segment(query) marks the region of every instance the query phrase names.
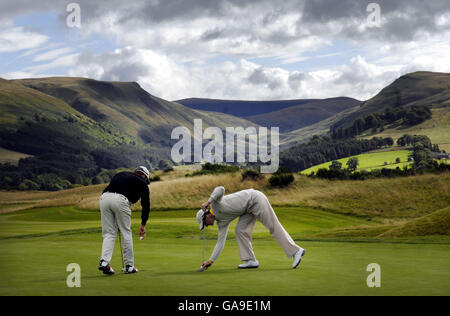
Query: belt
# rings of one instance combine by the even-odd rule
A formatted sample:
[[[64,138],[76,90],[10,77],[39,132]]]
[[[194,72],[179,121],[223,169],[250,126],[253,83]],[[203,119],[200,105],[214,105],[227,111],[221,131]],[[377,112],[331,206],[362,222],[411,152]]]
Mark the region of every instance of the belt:
[[[132,204],[129,200],[124,194],[116,192],[115,192],[106,191],[102,193],[108,193],[117,194],[122,196],[127,200],[130,205]]]

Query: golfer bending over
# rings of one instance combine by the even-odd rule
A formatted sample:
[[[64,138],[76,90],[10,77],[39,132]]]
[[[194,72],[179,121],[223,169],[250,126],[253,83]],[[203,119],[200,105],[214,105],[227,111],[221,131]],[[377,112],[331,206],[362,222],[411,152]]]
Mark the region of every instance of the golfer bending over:
[[[123,263],[125,266],[125,273],[134,273],[138,272],[134,265],[133,241],[131,227],[131,211],[130,206],[141,199],[142,211],[140,233],[141,239],[145,238],[145,227],[149,216],[150,208],[149,173],[146,167],[137,167],[134,173],[128,172],[121,172],[115,175],[108,186],[104,190],[100,200],[102,230],[103,242],[102,251],[99,268],[105,274],[114,274],[114,271],[110,265],[118,229],[119,227],[123,240]]]
[[[218,239],[212,255],[209,260],[203,263],[204,268],[211,266],[218,258],[224,246],[226,239],[229,225],[235,218],[239,217],[235,232],[241,261],[245,261],[237,267],[239,268],[258,268],[259,264],[253,251],[251,238],[253,229],[257,218],[261,221],[284,251],[287,256],[293,258],[293,263],[292,268],[296,268],[300,264],[302,257],[306,251],[295,243],[280,223],[272,207],[267,198],[262,192],[252,189],[240,191],[226,196],[224,187],[220,187],[215,188],[207,202],[203,204],[196,217],[201,229],[205,226],[213,225],[215,220],[217,221],[218,231]],[[211,211],[206,210],[211,205]]]

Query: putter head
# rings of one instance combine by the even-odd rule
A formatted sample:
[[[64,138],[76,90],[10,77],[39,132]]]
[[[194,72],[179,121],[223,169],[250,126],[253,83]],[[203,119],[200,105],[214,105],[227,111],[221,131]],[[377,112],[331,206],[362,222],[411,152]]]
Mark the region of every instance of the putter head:
[[[203,266],[201,266],[200,269],[197,270],[197,272],[204,272],[207,268]]]

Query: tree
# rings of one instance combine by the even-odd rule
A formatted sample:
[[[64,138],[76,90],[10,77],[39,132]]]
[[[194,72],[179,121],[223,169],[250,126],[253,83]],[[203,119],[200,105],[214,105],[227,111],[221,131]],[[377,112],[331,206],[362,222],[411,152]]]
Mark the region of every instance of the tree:
[[[329,167],[330,170],[341,170],[342,168],[342,163],[338,161],[334,160],[336,161],[332,161],[332,163]]]
[[[360,118],[359,118],[354,122],[353,126],[357,135],[361,134],[364,130],[365,126],[366,123],[364,119]]]
[[[346,164],[349,170],[350,171],[352,172],[356,170],[359,164],[359,161],[357,157],[354,157],[350,158],[347,162],[347,164]]]
[[[386,145],[391,146],[394,144],[394,140],[390,137],[386,138],[385,137],[385,141]]]
[[[294,177],[292,173],[284,173],[282,174],[276,174],[272,175],[269,179],[269,184],[273,187],[285,187],[287,186],[294,181]]]

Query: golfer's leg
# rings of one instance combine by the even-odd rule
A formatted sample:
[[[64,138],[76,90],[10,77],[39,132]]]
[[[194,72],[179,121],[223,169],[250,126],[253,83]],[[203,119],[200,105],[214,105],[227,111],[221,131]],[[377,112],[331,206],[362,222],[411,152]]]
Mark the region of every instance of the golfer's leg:
[[[121,203],[119,208],[116,213],[117,223],[119,227],[122,237],[123,248],[124,264],[130,266],[134,266],[134,259],[133,244],[131,226],[131,210],[127,203]]]
[[[241,261],[256,260],[256,258],[252,246],[252,242],[251,238],[255,223],[256,223],[256,217],[252,214],[245,214],[240,217],[235,229],[236,239],[238,246]]]
[[[296,244],[291,237],[286,231],[279,221],[270,203],[267,198],[264,194],[260,193],[257,199],[259,209],[257,217],[270,232],[273,237],[278,243],[288,257],[292,257],[301,247]]]
[[[115,241],[117,236],[117,232],[115,224],[116,220],[115,221],[115,216],[110,207],[110,200],[108,196],[102,196],[100,203],[101,216],[102,232],[103,240],[101,260],[103,260],[110,264],[113,253]]]

